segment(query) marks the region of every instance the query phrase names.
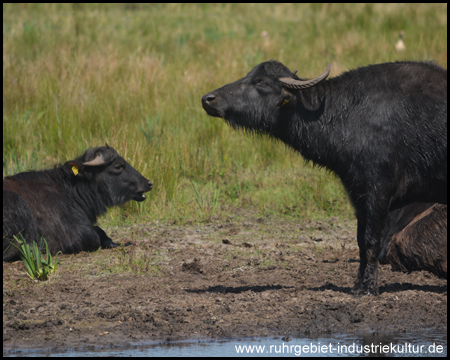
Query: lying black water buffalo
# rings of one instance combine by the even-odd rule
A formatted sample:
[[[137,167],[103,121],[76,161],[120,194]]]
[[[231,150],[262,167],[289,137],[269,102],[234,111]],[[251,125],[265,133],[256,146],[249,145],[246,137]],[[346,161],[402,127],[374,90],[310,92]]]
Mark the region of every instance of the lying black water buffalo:
[[[18,250],[9,244],[13,236],[21,233],[27,242],[40,242],[39,237],[44,237],[48,243],[50,252],[54,254],[59,251],[70,253],[95,250],[101,247],[108,248],[118,246],[105,233],[102,229],[95,225],[97,217],[105,213],[108,207],[120,205],[132,200],[141,202],[146,199],[145,192],[152,190],[152,184],[120,156],[112,147],[106,146],[86,150],[82,156],[49,170],[23,172],[3,179],[3,262],[18,259]]]
[[[379,258],[380,263],[385,264],[390,264],[394,271],[410,272],[417,270],[426,270],[431,272],[442,278],[447,278],[447,205],[428,203],[414,203],[393,211],[389,214],[386,226],[383,232],[382,241],[382,249]]]
[[[274,61],[267,61],[258,65],[243,78],[202,96],[202,104],[208,115],[224,118],[233,128],[241,128],[252,133],[261,133],[279,139],[302,154],[304,158],[329,169],[338,175],[346,188],[355,208],[358,221],[357,238],[360,251],[360,265],[353,293],[378,294],[377,281],[378,259],[381,249],[381,239],[388,212],[414,202],[427,202],[447,204],[447,70],[431,62],[401,62],[371,65],[346,72],[337,77],[326,80],[330,71],[330,64],[323,74],[312,80],[301,79],[281,63]]]

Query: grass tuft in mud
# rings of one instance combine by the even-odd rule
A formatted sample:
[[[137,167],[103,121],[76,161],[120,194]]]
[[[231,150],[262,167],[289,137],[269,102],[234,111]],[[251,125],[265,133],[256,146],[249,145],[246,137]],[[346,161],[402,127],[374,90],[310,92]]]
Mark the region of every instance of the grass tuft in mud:
[[[145,274],[149,276],[158,276],[160,273],[160,267],[156,264],[159,251],[155,250],[151,251],[144,246],[139,247],[133,246],[124,247],[123,244],[115,251],[114,264],[111,266],[105,266],[105,271],[109,271],[111,273],[125,273],[130,272],[136,274]]]
[[[14,240],[17,244],[11,241],[10,246],[16,247],[19,251],[19,255],[25,266],[29,277],[33,280],[39,280],[44,281],[48,279],[51,274],[55,274],[57,271],[57,266],[61,263],[57,261],[57,257],[62,251],[58,252],[53,258],[49,251],[48,244],[46,240],[42,237],[40,247],[34,240],[31,245],[27,243],[22,234],[20,234],[20,240],[17,236],[13,236]],[[42,250],[45,244],[46,259],[45,259]]]

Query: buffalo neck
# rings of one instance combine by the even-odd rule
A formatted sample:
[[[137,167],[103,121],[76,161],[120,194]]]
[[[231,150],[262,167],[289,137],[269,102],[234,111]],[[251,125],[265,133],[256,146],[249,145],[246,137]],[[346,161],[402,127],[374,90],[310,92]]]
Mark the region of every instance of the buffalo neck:
[[[78,206],[88,218],[92,224],[96,223],[98,217],[107,212],[107,205],[95,181],[95,179],[90,181],[85,179],[73,179],[73,177],[65,172],[63,168],[48,171],[59,171],[59,176],[54,178],[56,179],[63,190],[64,188],[64,196],[71,202],[72,202]]]
[[[299,91],[297,103],[295,108],[289,111],[286,117],[279,120],[275,136],[300,153],[306,159],[331,170],[341,177],[345,177],[346,167],[342,164],[340,159],[345,157],[345,149],[346,145],[350,139],[351,130],[345,128],[345,121],[348,117],[348,108],[342,98],[340,100],[338,92],[333,90],[333,85],[330,81],[326,81],[312,88]],[[342,103],[342,106],[336,107],[337,103]]]

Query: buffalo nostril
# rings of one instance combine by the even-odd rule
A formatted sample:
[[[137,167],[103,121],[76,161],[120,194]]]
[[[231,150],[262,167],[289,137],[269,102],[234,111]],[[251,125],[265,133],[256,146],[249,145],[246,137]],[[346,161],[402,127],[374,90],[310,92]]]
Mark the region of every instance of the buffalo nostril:
[[[148,184],[151,191],[153,187],[153,186],[152,182],[149,181]]]
[[[203,96],[202,100],[207,103],[212,101],[215,100],[216,96],[211,94],[207,94]]]

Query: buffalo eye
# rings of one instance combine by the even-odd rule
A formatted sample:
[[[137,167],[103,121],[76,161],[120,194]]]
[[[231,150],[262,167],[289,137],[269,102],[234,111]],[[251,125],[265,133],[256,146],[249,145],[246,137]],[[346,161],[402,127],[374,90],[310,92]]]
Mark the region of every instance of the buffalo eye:
[[[122,164],[118,164],[114,165],[114,170],[118,171],[122,171],[124,167],[124,165]]]

